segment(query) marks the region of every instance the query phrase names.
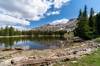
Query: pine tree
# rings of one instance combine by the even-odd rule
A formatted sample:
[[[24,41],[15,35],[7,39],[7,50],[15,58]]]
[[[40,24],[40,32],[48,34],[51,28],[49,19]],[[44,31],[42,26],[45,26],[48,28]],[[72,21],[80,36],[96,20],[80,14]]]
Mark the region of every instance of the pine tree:
[[[87,6],[85,6],[84,9],[83,13],[80,9],[80,13],[78,18],[78,22],[76,30],[76,35],[84,39],[91,39],[90,29],[89,26],[88,21],[87,10]]]
[[[87,6],[85,5],[83,13],[83,17],[85,18],[89,17],[87,15]]]
[[[4,36],[9,36],[9,27],[7,25],[4,30]]]
[[[96,16],[96,32],[99,36],[100,34],[100,14],[99,12]]]
[[[93,25],[94,23],[93,16],[94,16],[94,12],[93,8],[91,8],[90,13],[89,22],[89,26],[92,28],[95,26]]]
[[[78,20],[80,20],[83,14],[81,8],[79,12]]]
[[[74,32],[76,36],[79,36],[81,32],[80,29],[81,31],[81,21],[80,23],[83,13],[81,9],[80,9],[78,18],[76,19],[78,20],[77,27],[75,30],[75,32]]]
[[[95,22],[94,11],[92,7],[90,11],[89,24],[91,32],[93,32],[94,34],[95,30]]]
[[[14,28],[13,27],[9,27],[9,36],[13,36],[14,34]]]
[[[89,25],[92,37],[95,38],[96,36],[96,24],[94,12],[93,8],[91,8],[90,12],[89,21]]]

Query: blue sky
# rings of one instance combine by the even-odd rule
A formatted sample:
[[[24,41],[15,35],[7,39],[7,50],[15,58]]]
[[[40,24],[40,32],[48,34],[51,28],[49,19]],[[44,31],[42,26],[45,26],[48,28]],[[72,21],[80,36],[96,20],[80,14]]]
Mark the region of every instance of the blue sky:
[[[63,20],[67,20],[68,22],[68,20],[73,18],[77,18],[78,14],[79,14],[79,10],[84,8],[84,5],[87,5],[88,9],[89,12],[90,8],[94,8],[94,9],[96,13],[100,11],[100,0],[0,0],[0,27],[8,26],[12,26],[18,29],[25,29],[38,27],[42,25],[54,22]]]
[[[59,15],[54,15],[48,16],[38,21],[33,22],[35,21],[33,21],[31,24],[32,27],[35,27],[49,23],[53,21],[63,19],[64,18],[69,19],[76,18],[78,16],[79,12],[79,10],[84,8],[84,5],[87,5],[88,9],[89,12],[90,8],[94,8],[95,11],[98,12],[100,11],[100,0],[72,0],[68,3],[67,3],[60,9],[61,11]]]

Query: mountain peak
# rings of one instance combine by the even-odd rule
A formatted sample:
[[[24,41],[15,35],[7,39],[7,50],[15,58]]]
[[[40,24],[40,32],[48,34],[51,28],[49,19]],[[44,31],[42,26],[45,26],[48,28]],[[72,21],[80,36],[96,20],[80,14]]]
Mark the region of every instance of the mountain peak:
[[[61,20],[56,20],[48,24],[53,25],[64,24],[65,24],[70,20],[66,19],[59,19]]]
[[[62,19],[60,20],[56,20],[54,21],[49,24],[44,25],[40,27],[36,28],[36,30],[45,31],[57,31],[62,30],[67,31],[71,31],[76,27],[77,19],[69,19],[71,20],[66,19]]]

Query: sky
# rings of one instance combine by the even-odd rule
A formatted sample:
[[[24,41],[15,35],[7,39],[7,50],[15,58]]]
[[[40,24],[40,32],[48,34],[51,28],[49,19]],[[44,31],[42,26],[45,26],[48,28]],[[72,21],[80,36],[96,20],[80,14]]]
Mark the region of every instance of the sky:
[[[84,5],[87,5],[88,9],[88,13],[90,9],[90,8],[94,8],[95,12],[96,13],[100,11],[100,0],[0,0],[0,27],[11,26],[15,27],[17,29],[23,29],[21,30],[28,29],[37,27],[50,23],[54,24],[58,22],[66,22],[70,19],[77,18],[78,14],[79,14],[79,10],[84,8]]]

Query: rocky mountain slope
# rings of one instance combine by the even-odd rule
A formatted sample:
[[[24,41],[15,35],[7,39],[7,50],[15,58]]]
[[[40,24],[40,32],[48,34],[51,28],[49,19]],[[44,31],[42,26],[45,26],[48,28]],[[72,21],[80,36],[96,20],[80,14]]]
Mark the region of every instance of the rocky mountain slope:
[[[71,31],[75,29],[77,21],[76,19],[71,19],[67,22],[60,22],[56,24],[50,24],[52,23],[44,25],[40,27],[36,28],[36,30],[45,31],[58,31],[62,30],[67,31]]]

